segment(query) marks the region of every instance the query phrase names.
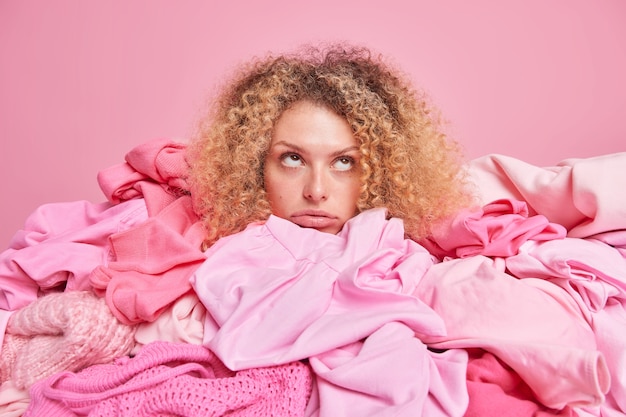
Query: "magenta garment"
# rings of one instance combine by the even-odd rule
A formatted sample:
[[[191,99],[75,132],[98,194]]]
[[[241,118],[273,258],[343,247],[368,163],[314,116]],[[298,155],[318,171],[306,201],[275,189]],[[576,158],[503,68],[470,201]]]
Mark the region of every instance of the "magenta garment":
[[[38,289],[48,289],[67,282],[68,289],[85,289],[90,287],[84,279],[95,266],[108,264],[108,239],[111,234],[122,232],[147,220],[149,208],[150,215],[156,214],[186,192],[186,180],[188,167],[185,157],[185,145],[165,139],[148,141],[131,150],[126,156],[126,162],[101,171],[98,175],[98,180],[105,195],[110,202],[96,204],[82,201],[46,204],[39,207],[27,218],[23,229],[16,232],[8,248],[0,254],[0,309],[10,311],[22,307],[35,299]],[[152,191],[146,193],[140,192],[143,186]]]
[[[529,240],[542,241],[560,239],[566,237],[566,230],[563,226],[549,222],[545,216],[539,215],[530,216],[526,202],[508,199],[500,199],[487,204],[481,208],[462,210],[448,222],[439,226],[434,232],[432,237],[421,242],[430,252],[442,258],[447,256],[460,258],[477,255],[494,256],[502,257],[514,255],[518,252],[520,246]]]
[[[467,404],[465,373],[467,356],[464,350],[452,350],[439,354],[430,351],[414,335],[416,331],[434,336],[445,336],[445,328],[439,316],[412,294],[424,273],[433,265],[433,257],[420,245],[404,238],[403,223],[397,219],[385,220],[386,210],[374,209],[363,213],[348,221],[338,236],[300,227],[286,220],[271,216],[265,224],[252,224],[244,231],[220,240],[206,252],[207,259],[192,277],[191,283],[208,311],[204,342],[231,370],[280,364],[308,357],[315,373],[320,416],[462,416]]]
[[[236,373],[229,370],[207,349],[193,344],[178,344],[166,342],[154,342],[143,347],[134,358],[122,357],[110,364],[93,365],[78,373],[64,372],[56,374],[35,384],[31,390],[31,401],[23,417],[72,417],[79,416],[102,417],[156,417],[174,415],[184,417],[211,416],[252,417],[303,417],[311,389],[311,372],[307,366],[297,362],[268,368],[245,370]]]

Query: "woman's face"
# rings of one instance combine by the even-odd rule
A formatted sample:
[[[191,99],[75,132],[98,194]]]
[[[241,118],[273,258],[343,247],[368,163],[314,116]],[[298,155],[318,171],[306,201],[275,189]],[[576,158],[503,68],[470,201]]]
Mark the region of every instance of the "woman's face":
[[[296,103],[282,114],[275,126],[268,154],[265,161],[264,182],[272,212],[276,216],[289,220],[302,227],[313,228],[320,231],[334,234],[339,232],[346,221],[358,213],[356,204],[360,193],[360,154],[358,145],[347,122],[329,109],[306,101]]]

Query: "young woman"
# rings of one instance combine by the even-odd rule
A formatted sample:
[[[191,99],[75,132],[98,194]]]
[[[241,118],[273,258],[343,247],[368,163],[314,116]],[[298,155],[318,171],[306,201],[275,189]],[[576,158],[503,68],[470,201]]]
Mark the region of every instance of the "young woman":
[[[214,102],[212,109],[190,147],[192,197],[207,226],[206,246],[210,246],[219,238],[243,230],[249,223],[265,220],[271,213],[305,227],[311,227],[324,232],[337,233],[348,219],[365,210],[377,207],[387,208],[390,217],[402,218],[408,236],[417,239],[428,235],[433,224],[469,203],[456,146],[444,134],[436,112],[423,93],[414,89],[408,79],[366,48],[337,45],[324,49],[309,48],[290,55],[270,56],[252,61],[237,72]]]

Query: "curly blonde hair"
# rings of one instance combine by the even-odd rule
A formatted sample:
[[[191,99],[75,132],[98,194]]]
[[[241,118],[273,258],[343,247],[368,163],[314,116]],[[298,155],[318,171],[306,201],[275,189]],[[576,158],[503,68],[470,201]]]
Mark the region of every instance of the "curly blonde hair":
[[[196,210],[201,214],[207,229],[207,246],[222,237],[242,230],[252,222],[265,220],[271,213],[264,185],[264,163],[275,123],[284,111],[297,102],[305,100],[325,106],[344,118],[351,127],[360,149],[362,174],[360,196],[357,205],[359,211],[377,207],[386,207],[390,216],[402,218],[408,236],[416,240],[428,236],[433,224],[469,203],[458,146],[443,133],[438,115],[423,92],[416,91],[407,79],[367,48],[342,45],[334,45],[327,48],[306,47],[296,53],[255,59],[242,67],[224,87],[221,94],[212,102],[211,111],[200,124],[198,132],[188,147],[191,170],[189,180]]]

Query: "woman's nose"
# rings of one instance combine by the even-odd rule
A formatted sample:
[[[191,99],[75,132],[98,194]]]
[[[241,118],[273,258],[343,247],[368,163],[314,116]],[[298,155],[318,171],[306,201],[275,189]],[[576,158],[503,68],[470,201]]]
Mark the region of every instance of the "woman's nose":
[[[328,183],[327,174],[320,170],[311,170],[307,176],[306,181],[303,188],[303,194],[306,199],[316,202],[326,200],[328,197]]]

